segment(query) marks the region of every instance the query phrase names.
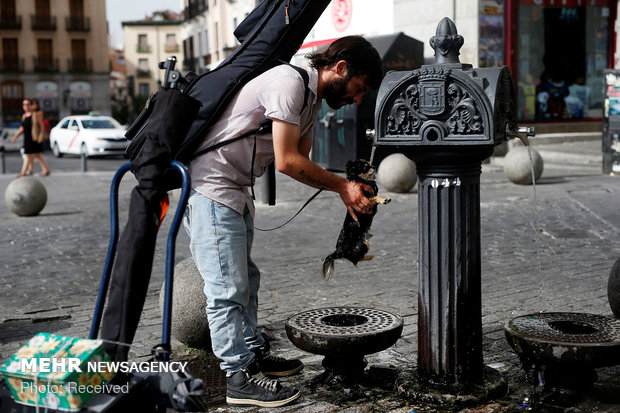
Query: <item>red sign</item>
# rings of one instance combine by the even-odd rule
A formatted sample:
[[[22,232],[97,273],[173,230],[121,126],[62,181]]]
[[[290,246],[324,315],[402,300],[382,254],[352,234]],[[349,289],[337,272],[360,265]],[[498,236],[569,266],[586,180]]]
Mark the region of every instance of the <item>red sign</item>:
[[[331,9],[332,21],[333,25],[337,31],[342,32],[346,30],[351,23],[352,15],[352,0],[333,0]]]
[[[518,5],[529,6],[549,6],[572,7],[609,7],[610,0],[520,0]]]

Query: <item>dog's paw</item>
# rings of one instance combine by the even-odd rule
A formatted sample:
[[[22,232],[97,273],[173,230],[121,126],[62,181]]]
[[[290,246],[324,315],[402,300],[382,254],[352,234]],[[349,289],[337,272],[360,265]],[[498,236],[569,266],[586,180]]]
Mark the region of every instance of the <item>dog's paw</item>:
[[[361,261],[369,261],[373,259],[375,257],[372,255],[368,255],[364,256],[364,257],[359,260]]]
[[[391,198],[387,198],[379,196],[374,196],[368,199],[375,202],[379,204],[387,204],[391,202]]]

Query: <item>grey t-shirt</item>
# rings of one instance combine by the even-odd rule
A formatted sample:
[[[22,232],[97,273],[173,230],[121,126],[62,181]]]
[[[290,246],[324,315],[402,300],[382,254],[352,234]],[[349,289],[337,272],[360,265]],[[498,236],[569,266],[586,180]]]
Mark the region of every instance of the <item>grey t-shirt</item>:
[[[198,151],[218,143],[257,129],[266,118],[280,120],[300,126],[301,138],[313,138],[314,124],[322,104],[317,98],[318,73],[313,69],[307,69],[309,76],[309,90],[307,106],[302,111],[305,88],[301,75],[293,68],[288,65],[280,65],[265,72],[244,85],[232,100],[219,119],[210,129]],[[192,160],[190,164],[190,170],[193,189],[216,202],[223,204],[242,214],[246,205],[254,216],[254,205],[248,190],[251,185],[251,169],[254,138],[253,135],[210,151]],[[254,177],[261,176],[270,162],[274,161],[274,154],[271,134],[256,135],[256,153],[254,165]]]

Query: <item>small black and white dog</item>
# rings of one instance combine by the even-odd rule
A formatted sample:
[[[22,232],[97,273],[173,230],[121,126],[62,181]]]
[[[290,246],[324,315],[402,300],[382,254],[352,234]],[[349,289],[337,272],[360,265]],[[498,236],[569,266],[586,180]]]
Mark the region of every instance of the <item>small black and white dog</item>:
[[[336,244],[336,250],[331,254],[325,258],[323,265],[323,275],[325,279],[330,279],[334,272],[334,261],[337,259],[347,259],[355,265],[360,261],[365,260],[369,260],[374,257],[367,254],[369,250],[370,229],[374,216],[377,211],[377,205],[376,204],[368,214],[357,213],[358,222],[355,221],[348,212],[346,216]],[[378,203],[385,204],[389,203],[391,199],[377,196],[378,189],[375,179],[375,169],[368,161],[362,159],[347,162],[345,166],[345,173],[348,180],[358,182],[369,184],[373,189],[373,194],[364,193],[369,199]]]

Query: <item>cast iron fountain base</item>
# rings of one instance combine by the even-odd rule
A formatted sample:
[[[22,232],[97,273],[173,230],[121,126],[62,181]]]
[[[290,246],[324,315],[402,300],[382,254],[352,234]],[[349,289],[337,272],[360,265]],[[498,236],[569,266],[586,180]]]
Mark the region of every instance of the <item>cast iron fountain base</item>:
[[[365,380],[364,371],[367,364],[364,356],[384,350],[396,343],[403,329],[403,319],[397,315],[384,311],[368,308],[340,307],[330,307],[306,311],[293,315],[286,320],[285,327],[288,338],[297,347],[308,352],[325,356],[322,364],[326,371],[314,379],[314,383],[333,384],[353,383]]]
[[[595,368],[605,367],[620,364],[620,320],[598,315],[583,313],[550,312],[526,315],[514,318],[505,325],[506,338],[513,349],[519,356],[524,369],[533,385],[542,390],[557,404],[571,403],[592,388],[597,379]]]

